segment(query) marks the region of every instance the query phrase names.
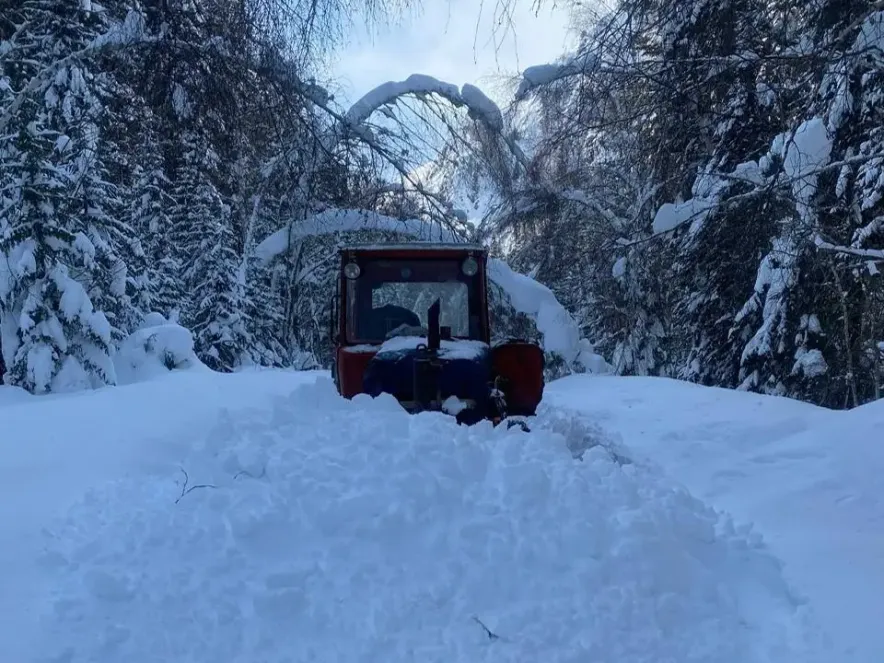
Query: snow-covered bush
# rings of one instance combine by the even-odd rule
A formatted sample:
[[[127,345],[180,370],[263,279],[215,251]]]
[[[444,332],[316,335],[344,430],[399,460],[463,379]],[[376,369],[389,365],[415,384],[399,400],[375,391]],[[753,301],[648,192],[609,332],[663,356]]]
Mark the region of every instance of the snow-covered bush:
[[[174,370],[208,370],[194,353],[194,338],[189,330],[177,324],[169,322],[160,314],[155,312],[147,315],[139,329],[128,336],[121,344],[114,357],[114,364],[116,369],[118,384],[130,384],[151,379]]]

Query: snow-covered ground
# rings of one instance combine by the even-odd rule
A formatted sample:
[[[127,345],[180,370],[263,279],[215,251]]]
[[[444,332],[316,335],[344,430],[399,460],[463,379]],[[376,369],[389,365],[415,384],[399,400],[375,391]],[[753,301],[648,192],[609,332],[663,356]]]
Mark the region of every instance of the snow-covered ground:
[[[457,427],[446,415],[408,416],[391,398],[341,400],[323,374],[264,371],[222,376],[198,370],[93,393],[36,398],[0,386],[0,649],[3,661],[141,662],[400,661],[530,661],[780,663],[827,661],[874,663],[884,659],[884,636],[875,627],[884,611],[884,505],[874,490],[884,470],[884,449],[879,441],[884,408],[875,404],[850,413],[831,413],[798,403],[659,380],[597,377],[568,378],[548,385],[548,403],[577,410],[598,426],[592,437],[603,443],[575,461],[560,432]],[[711,506],[733,513],[738,526]],[[754,521],[756,534],[740,525]]]
[[[884,492],[884,400],[848,412],[834,412],[785,398],[775,398],[654,378],[599,377],[588,379],[576,375],[550,384],[546,395],[548,403],[579,410],[603,429],[619,436],[637,461],[652,462],[706,503],[731,514],[737,522],[753,523],[774,555],[784,562],[784,576],[811,606],[834,649],[833,661],[884,662]]]

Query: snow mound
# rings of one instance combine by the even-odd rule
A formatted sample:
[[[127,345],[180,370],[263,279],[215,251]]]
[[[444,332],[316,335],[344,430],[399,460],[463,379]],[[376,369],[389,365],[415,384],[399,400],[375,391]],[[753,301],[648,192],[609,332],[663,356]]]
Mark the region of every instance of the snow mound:
[[[809,602],[819,625],[820,650],[832,648],[827,660],[849,663],[884,661],[884,634],[880,627],[880,615],[884,614],[884,575],[881,571],[884,558],[884,502],[879,481],[884,472],[884,450],[880,432],[884,426],[884,399],[850,411],[833,411],[789,399],[707,387],[669,379],[629,377],[591,379],[572,375],[547,386],[544,408],[571,408],[596,425],[593,437],[603,440],[615,432],[628,442],[628,452],[634,463],[653,463],[706,503],[730,514],[738,522],[753,522],[773,554],[784,562],[784,578]]]
[[[36,563],[44,546],[44,529],[57,514],[62,514],[89,489],[128,475],[144,478],[152,472],[164,479],[174,473],[195,440],[216,424],[222,411],[269,406],[273,395],[289,394],[297,385],[315,381],[318,373],[282,371],[224,374],[207,371],[170,371],[163,377],[138,384],[85,392],[29,396],[18,403],[6,402],[0,409],[0,588],[0,660],[4,663],[37,663],[43,659],[33,647],[45,647],[34,631],[39,625],[37,615],[47,600],[43,590],[52,580]]]
[[[410,416],[391,397],[340,399],[327,378],[278,399],[271,411],[223,415],[185,459],[177,476],[135,475],[94,489],[50,531],[43,561],[51,593],[38,660],[147,662],[412,661],[450,663],[486,661],[706,662],[733,663],[810,660],[788,644],[800,610],[781,577],[779,566],[756,539],[646,468],[618,463],[600,449],[590,448],[576,461],[558,432],[521,433],[483,424],[463,428],[439,412]]]
[[[129,335],[121,344],[114,357],[114,363],[118,384],[130,384],[152,379],[173,370],[202,369],[208,370],[197,357],[194,351],[194,341],[192,333],[184,327],[168,322],[160,313],[151,313],[146,316],[141,328]]]

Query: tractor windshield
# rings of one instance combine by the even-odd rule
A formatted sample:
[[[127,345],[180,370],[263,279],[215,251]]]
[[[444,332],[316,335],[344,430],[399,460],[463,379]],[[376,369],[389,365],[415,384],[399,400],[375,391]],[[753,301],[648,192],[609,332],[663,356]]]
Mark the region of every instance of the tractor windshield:
[[[463,274],[462,259],[366,259],[359,261],[360,277],[348,281],[346,300],[348,341],[359,343],[379,343],[394,335],[427,335],[428,309],[438,299],[441,305],[440,326],[449,328],[451,337],[482,340],[482,329],[480,276]]]

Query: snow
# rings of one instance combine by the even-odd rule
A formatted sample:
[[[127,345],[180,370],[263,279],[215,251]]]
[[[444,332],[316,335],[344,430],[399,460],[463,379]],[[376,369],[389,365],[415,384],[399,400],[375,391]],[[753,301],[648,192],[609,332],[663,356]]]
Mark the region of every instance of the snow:
[[[317,374],[276,372],[225,375],[191,372],[171,372],[165,378],[131,386],[109,388],[73,394],[34,396],[10,387],[0,387],[0,568],[3,572],[0,596],[0,650],[4,661],[41,661],[53,637],[39,637],[38,611],[51,606],[47,593],[53,585],[40,561],[41,552],[50,541],[43,530],[91,489],[135,475],[147,480],[156,472],[158,490],[177,467],[176,462],[226,411],[236,412],[252,407],[265,407],[273,395],[287,393],[303,382],[315,380]],[[142,506],[120,503],[110,510],[129,510],[133,516]],[[88,528],[95,525],[94,520],[82,524]],[[91,663],[107,660],[96,656]]]
[[[753,295],[735,316],[735,322],[739,323],[760,307],[762,311],[762,322],[744,348],[741,357],[741,362],[746,363],[751,356],[766,356],[772,354],[778,337],[777,333],[784,325],[789,292],[797,277],[796,266],[798,252],[792,238],[774,238],[772,250],[762,259],[756,275]],[[746,387],[755,386],[750,379],[745,383]]]
[[[561,63],[542,64],[529,67],[522,72],[522,79],[516,93],[515,98],[518,101],[523,99],[535,89],[548,85],[563,78],[584,73],[597,64],[597,60],[588,54],[572,58]]]
[[[139,42],[145,42],[150,40],[145,31],[145,21],[142,12],[130,8],[122,23],[117,23],[107,32],[95,38],[86,49],[91,50],[97,50],[109,47],[122,46]]]
[[[687,201],[680,203],[664,203],[657,211],[652,223],[653,232],[657,234],[669,232],[691,220],[704,219],[717,204],[717,200],[705,200],[692,198]]]
[[[872,13],[864,20],[859,33],[853,45],[852,51],[858,53],[874,49],[880,50],[884,49],[884,11],[879,10]]]
[[[380,250],[395,251],[399,250],[444,252],[449,251],[462,253],[469,250],[480,252],[486,251],[486,247],[479,244],[463,243],[461,242],[455,243],[425,242],[415,241],[417,242],[397,243],[392,242],[370,243],[346,244],[341,246],[342,250],[351,251],[375,251]]]
[[[24,402],[29,400],[33,397],[29,392],[19,387],[0,384],[0,407],[8,404],[12,404]]]
[[[546,351],[559,354],[570,364],[577,363],[590,372],[602,372],[607,370],[607,363],[593,351],[591,344],[580,336],[580,330],[575,320],[556,298],[553,292],[544,285],[512,270],[505,262],[497,259],[490,259],[488,265],[490,278],[506,292],[512,305],[517,311],[529,316],[534,320],[538,330],[543,336],[543,347]]]
[[[819,377],[825,374],[828,369],[828,365],[821,351],[817,349],[810,349],[800,348],[796,351],[795,358],[795,362],[792,370],[792,374],[802,374],[810,378]]]
[[[690,233],[695,234],[700,230],[711,212],[715,210],[727,189],[737,183],[760,185],[764,183],[760,162],[769,157],[764,157],[758,161],[749,161],[738,164],[731,173],[724,177],[711,167],[697,176],[692,188],[693,197],[687,201],[676,203],[665,203],[658,210],[652,223],[653,231],[658,234],[671,231],[691,220]]]
[[[103,313],[95,311],[89,296],[83,286],[71,277],[65,265],[58,265],[51,271],[50,276],[61,294],[59,305],[59,311],[62,317],[71,322],[78,322],[84,329],[93,333],[105,343],[111,343],[111,332],[110,325]]]
[[[461,91],[461,97],[464,103],[470,110],[471,116],[484,122],[491,128],[498,131],[502,131],[504,126],[502,114],[498,106],[481,90],[477,87],[470,84],[463,84]]]
[[[458,99],[460,95],[457,86],[452,84],[443,82],[430,76],[419,74],[413,74],[404,81],[390,81],[382,84],[371,90],[351,106],[344,117],[349,124],[354,126],[362,123],[378,108],[393,103],[400,97],[407,94],[436,94],[447,98]]]
[[[693,197],[685,201],[672,203],[664,203],[657,211],[652,222],[653,232],[657,234],[669,232],[691,221],[691,234],[701,229],[709,214],[715,210],[730,187],[737,183],[761,186],[770,180],[769,170],[775,156],[782,159],[785,182],[791,188],[799,218],[810,223],[812,215],[810,201],[816,190],[819,170],[828,162],[832,148],[832,139],[825,123],[821,117],[814,117],[803,122],[794,130],[777,135],[772,142],[770,151],[759,159],[738,164],[730,174],[723,176],[710,167],[698,176],[692,187]],[[778,177],[778,173],[773,173],[773,177]]]
[[[302,220],[294,221],[266,238],[254,249],[253,257],[266,264],[290,250],[292,243],[307,237],[318,235],[365,230],[371,230],[401,233],[423,241],[457,242],[459,238],[448,229],[416,219],[402,220],[366,210],[354,209],[329,209]]]
[[[442,404],[442,411],[452,416],[456,416],[469,406],[468,402],[463,401],[456,396],[450,395]]]
[[[828,641],[829,661],[868,663],[884,660],[884,632],[880,627],[880,615],[884,614],[884,539],[880,534],[884,521],[884,500],[880,488],[884,459],[880,431],[884,423],[884,400],[847,412],[834,412],[792,400],[700,386],[668,379],[571,376],[548,385],[545,398],[548,404],[578,410],[607,433],[621,439],[636,461],[653,463],[709,505],[732,514],[738,523],[753,523],[774,555],[783,561],[784,577],[812,610],[821,636]],[[824,643],[818,643],[819,655],[825,660]]]
[[[817,170],[827,163],[832,149],[832,141],[824,121],[818,116],[802,123],[787,140],[782,153],[785,173],[792,182],[793,191],[798,201],[800,211],[802,206],[807,206],[816,190]]]
[[[466,339],[453,339],[451,340],[441,340],[440,345],[440,356],[449,359],[474,359],[480,357],[489,350],[489,346],[484,342]],[[397,336],[387,340],[377,349],[378,354],[395,352],[415,349],[420,345],[427,345],[429,340],[425,337],[409,336]]]
[[[194,339],[190,330],[173,323],[169,323],[160,313],[154,312],[147,315],[140,328],[123,340],[113,358],[118,384],[123,385],[146,381],[166,374],[172,370],[209,370],[197,357],[194,351]]]
[[[433,94],[443,97],[456,106],[466,106],[474,119],[484,122],[493,130],[500,131],[503,127],[502,115],[498,106],[478,88],[467,83],[459,89],[456,85],[441,81],[431,76],[420,74],[413,74],[403,81],[392,81],[384,83],[371,90],[351,106],[344,116],[346,123],[352,127],[357,127],[365,122],[371,114],[383,107],[393,104],[401,97],[411,94],[422,96]]]
[[[379,345],[375,344],[356,344],[358,345],[347,346],[343,347],[343,351],[349,353],[360,354],[371,353],[375,353],[379,350]]]
[[[603,661],[632,662],[811,663],[818,652],[809,611],[785,581],[779,563],[756,536],[705,505],[651,465],[615,457],[599,444],[575,460],[556,426],[527,434],[488,424],[460,428],[441,412],[409,416],[391,397],[340,399],[326,376],[264,370],[226,376],[205,372],[176,373],[142,384],[4,406],[4,426],[18,434],[2,438],[0,528],[13,544],[0,547],[0,562],[8,580],[0,597],[0,647],[8,660],[231,662],[324,660],[347,661]],[[586,386],[628,384],[618,378],[594,378],[551,385],[560,394],[570,392],[581,407],[623,409],[628,398],[599,389],[586,401]],[[624,433],[662,413],[672,425],[680,410],[661,388],[650,390],[648,412],[621,420]],[[658,440],[658,450],[679,446],[673,437]]]

